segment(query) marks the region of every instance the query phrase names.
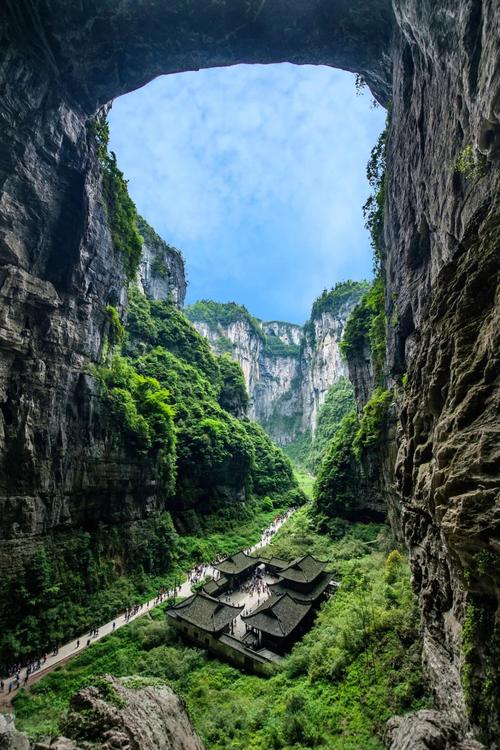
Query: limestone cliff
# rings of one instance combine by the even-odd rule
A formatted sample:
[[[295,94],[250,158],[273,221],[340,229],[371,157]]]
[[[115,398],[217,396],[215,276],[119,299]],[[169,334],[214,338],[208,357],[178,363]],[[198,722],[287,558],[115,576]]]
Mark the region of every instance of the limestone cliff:
[[[167,244],[149,225],[145,220],[139,217],[138,228],[143,240],[142,255],[140,265],[139,277],[143,291],[150,299],[157,300],[172,298],[179,309],[183,306],[186,293],[187,284],[185,276],[185,267],[183,257],[177,249]]]
[[[498,396],[500,136],[500,7],[497,0],[344,0],[328,3],[321,0],[220,0],[213,2],[146,0],[98,4],[6,0],[0,13],[2,107],[0,113],[0,345],[1,349],[0,510],[4,564],[36,534],[43,535],[74,515],[108,513],[120,519],[124,502],[143,516],[158,501],[145,466],[132,465],[123,445],[118,448],[99,421],[98,403],[85,369],[99,358],[109,322],[104,307],[122,303],[123,272],[113,253],[102,206],[94,141],[86,129],[100,106],[162,74],[232,63],[285,61],[336,66],[362,74],[378,100],[392,110],[387,144],[383,268],[387,314],[389,386],[407,372],[407,384],[397,402],[399,438],[395,489],[390,477],[391,499],[407,545],[421,607],[425,664],[441,710],[431,717],[434,735],[423,747],[472,747],[471,734],[491,748],[498,748],[498,539],[499,455]],[[401,735],[415,736],[408,717],[394,747],[408,747]]]
[[[302,433],[314,433],[319,410],[331,385],[347,375],[347,365],[339,346],[347,319],[366,288],[366,283],[345,282],[321,296],[314,303],[311,317],[303,327],[282,321],[263,322],[255,318],[243,307],[234,303],[221,304],[211,301],[203,301],[186,308],[186,312],[199,332],[208,339],[216,353],[228,352],[242,366],[250,396],[250,416],[261,423],[278,444],[285,445],[293,441]]]

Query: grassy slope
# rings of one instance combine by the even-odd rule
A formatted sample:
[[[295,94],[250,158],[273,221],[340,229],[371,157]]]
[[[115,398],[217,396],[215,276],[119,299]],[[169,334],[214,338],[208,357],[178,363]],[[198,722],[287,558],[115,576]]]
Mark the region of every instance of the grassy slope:
[[[270,545],[276,554],[289,555],[310,552],[331,561],[335,576],[342,577],[342,589],[322,608],[313,630],[299,643],[278,672],[267,679],[246,675],[194,648],[183,645],[165,621],[161,608],[88,649],[85,653],[38,683],[28,695],[21,695],[15,703],[19,727],[34,735],[58,730],[71,694],[100,674],[141,675],[133,683],[165,681],[184,697],[195,725],[209,750],[259,750],[322,747],[338,750],[377,750],[384,747],[380,739],[383,725],[392,714],[427,705],[420,668],[416,618],[407,565],[398,553],[386,554],[390,546],[386,529],[374,524],[353,526],[336,542],[315,532],[306,507],[298,511]]]

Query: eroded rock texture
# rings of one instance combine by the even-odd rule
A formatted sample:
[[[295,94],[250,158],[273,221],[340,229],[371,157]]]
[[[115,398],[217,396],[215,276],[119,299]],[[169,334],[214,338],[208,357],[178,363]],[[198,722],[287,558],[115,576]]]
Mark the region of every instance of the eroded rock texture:
[[[316,428],[319,410],[326,398],[329,388],[347,375],[347,366],[340,350],[340,343],[349,314],[362,296],[363,289],[360,285],[334,312],[327,310],[314,314],[304,327],[280,321],[263,322],[249,316],[240,315],[237,319],[222,323],[202,319],[198,313],[193,318],[193,324],[200,334],[207,338],[216,353],[221,354],[226,351],[239,363],[243,371],[250,398],[249,416],[259,422],[279,445],[285,445],[295,440],[302,433],[313,434]],[[188,317],[193,315],[187,307]]]
[[[392,101],[388,157],[384,266],[388,319],[398,321],[389,331],[388,371],[393,378],[408,371],[408,384],[401,408],[401,439],[397,468],[398,491],[391,491],[394,518],[400,517],[421,602],[427,668],[442,712],[432,719],[437,727],[442,716],[441,748],[451,721],[458,745],[471,732],[491,748],[498,747],[497,665],[498,557],[498,249],[500,122],[500,8],[497,0],[321,0],[194,0],[82,3],[59,1],[8,0],[3,4],[1,33],[0,246],[1,457],[0,506],[4,566],[12,543],[24,549],[26,539],[75,522],[96,499],[121,496],[142,514],[159,500],[154,492],[138,493],[146,468],[127,464],[124,445],[112,446],[104,426],[95,426],[99,410],[84,368],[98,359],[107,325],[103,304],[120,304],[123,275],[113,253],[102,210],[95,149],[85,126],[100,106],[162,73],[243,62],[287,61],[334,65],[363,74],[380,102]],[[455,166],[469,153],[476,164],[458,173]],[[404,747],[406,729],[393,747]]]
[[[103,678],[102,686],[85,688],[73,697],[64,732],[71,738],[68,749],[96,748],[100,750],[111,750],[116,747],[125,750],[204,750],[203,744],[195,733],[182,700],[167,686],[147,686],[131,688],[112,678]],[[135,678],[127,678],[133,682]]]

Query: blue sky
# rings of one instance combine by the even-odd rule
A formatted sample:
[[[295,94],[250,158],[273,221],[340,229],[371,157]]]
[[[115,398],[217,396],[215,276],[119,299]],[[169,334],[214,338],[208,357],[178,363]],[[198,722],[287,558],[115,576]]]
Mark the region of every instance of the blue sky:
[[[308,316],[313,300],[324,289],[345,278],[361,279],[371,276],[371,250],[360,210],[370,190],[365,178],[365,165],[384,123],[385,113],[380,107],[372,109],[370,94],[356,95],[353,75],[324,67],[283,65],[243,65],[161,77],[145,87],[115,101],[109,117],[111,133],[110,144],[129,183],[129,191],[140,212],[158,233],[184,253],[189,284],[187,302],[205,298],[243,303],[258,317],[302,323]]]

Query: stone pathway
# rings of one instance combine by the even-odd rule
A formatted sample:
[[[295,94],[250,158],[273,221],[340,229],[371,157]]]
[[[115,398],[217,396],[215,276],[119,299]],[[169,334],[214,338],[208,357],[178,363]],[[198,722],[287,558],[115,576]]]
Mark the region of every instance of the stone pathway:
[[[30,674],[27,685],[23,684],[27,669],[21,669],[19,688],[16,687],[16,680],[10,676],[3,678],[4,687],[0,694],[0,708],[9,706],[19,689],[23,687],[28,687],[53,670],[87,648],[87,646],[98,641],[132,621],[144,615],[160,603],[157,596],[139,606],[137,612],[128,617],[123,613],[119,614],[111,621],[99,627],[97,635],[91,638],[87,632],[60,647],[57,653],[48,655],[40,669]],[[258,543],[245,552],[250,553],[268,544],[272,537],[278,530],[290,517],[294,511],[290,510],[281,517],[280,521],[272,524],[264,530]],[[188,576],[187,580],[176,590],[176,597],[185,598],[191,594],[192,578],[195,572],[194,568]],[[205,565],[203,571],[204,577],[210,576],[214,577],[216,572],[211,565]],[[254,609],[252,596],[248,594],[245,602]],[[244,592],[236,591],[233,596],[244,595]],[[239,623],[244,632],[244,625],[238,616]],[[9,693],[9,682],[14,686]],[[168,595],[164,595],[164,601]]]

